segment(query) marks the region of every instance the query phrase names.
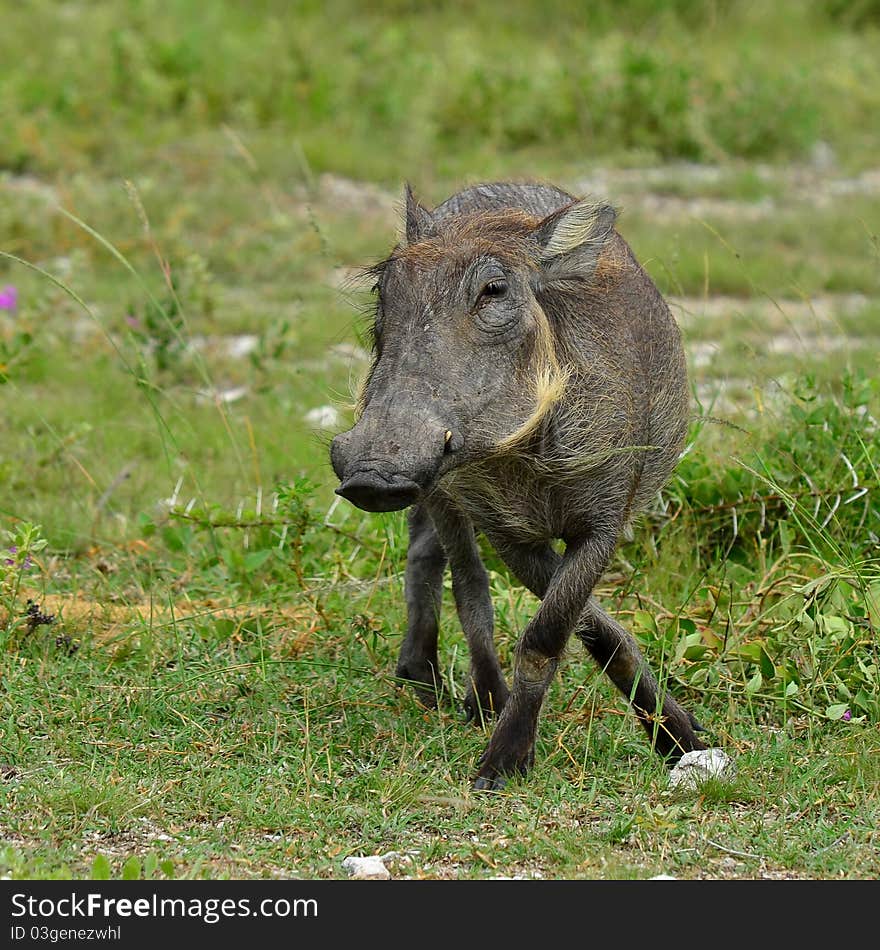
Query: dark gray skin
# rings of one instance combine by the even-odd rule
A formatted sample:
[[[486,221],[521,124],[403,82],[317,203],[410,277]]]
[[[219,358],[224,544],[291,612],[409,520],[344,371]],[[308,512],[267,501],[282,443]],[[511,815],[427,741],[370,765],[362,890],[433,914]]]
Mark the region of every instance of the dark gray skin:
[[[408,626],[396,670],[426,705],[434,705],[444,689],[438,659],[438,621],[444,572],[449,565],[456,608],[470,648],[470,678],[464,708],[473,721],[500,714],[479,766],[474,788],[495,789],[532,766],[539,711],[569,637],[574,632],[632,705],[656,750],[672,763],[687,751],[706,748],[696,735],[699,725],[670,695],[662,695],[631,634],[601,610],[591,593],[608,565],[626,523],[664,483],[678,458],[687,429],[688,389],[680,335],[663,299],[614,228],[615,212],[607,205],[580,201],[550,185],[499,183],[468,188],[429,212],[407,190],[406,239],[378,269],[374,359],[355,427],[332,440],[331,460],[341,484],[337,492],[368,512],[411,508],[406,576]],[[512,686],[509,690],[495,652],[489,583],[476,542],[482,532],[518,580],[542,600],[517,643]],[[539,386],[542,369],[556,379],[553,386]],[[565,544],[561,555],[552,544],[557,538]]]

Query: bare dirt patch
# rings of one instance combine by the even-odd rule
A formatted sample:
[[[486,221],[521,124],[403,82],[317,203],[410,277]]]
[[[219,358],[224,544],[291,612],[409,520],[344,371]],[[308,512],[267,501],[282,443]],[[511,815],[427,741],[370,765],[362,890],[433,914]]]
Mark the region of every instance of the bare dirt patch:
[[[170,603],[160,603],[143,600],[118,603],[101,600],[82,592],[43,595],[38,590],[21,590],[20,601],[38,603],[43,613],[55,615],[56,621],[51,627],[51,634],[85,638],[92,644],[112,649],[145,632],[194,622],[209,623],[225,620],[233,622],[228,635],[233,639],[243,636],[245,629],[259,622],[263,628],[278,630],[277,651],[286,656],[298,655],[310,643],[322,620],[314,606],[307,602],[291,605],[222,604],[215,600],[207,599],[196,601],[185,599]],[[5,623],[9,620],[0,614],[0,622]]]

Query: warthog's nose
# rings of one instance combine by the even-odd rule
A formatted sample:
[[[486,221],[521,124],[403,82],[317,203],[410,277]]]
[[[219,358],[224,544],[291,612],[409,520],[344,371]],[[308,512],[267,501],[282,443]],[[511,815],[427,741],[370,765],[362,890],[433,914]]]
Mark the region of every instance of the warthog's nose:
[[[361,509],[373,512],[385,512],[403,509],[413,504],[418,498],[421,490],[418,484],[406,477],[394,475],[386,477],[374,470],[364,470],[355,473],[349,477],[336,489],[336,493],[345,498]]]

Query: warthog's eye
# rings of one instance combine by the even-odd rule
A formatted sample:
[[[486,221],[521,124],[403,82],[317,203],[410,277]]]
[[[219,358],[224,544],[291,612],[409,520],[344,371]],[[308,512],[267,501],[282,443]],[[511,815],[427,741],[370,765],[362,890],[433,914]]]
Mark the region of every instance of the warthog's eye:
[[[487,282],[481,290],[478,300],[478,305],[493,300],[503,299],[508,293],[508,285],[507,281],[501,278],[496,278]]]

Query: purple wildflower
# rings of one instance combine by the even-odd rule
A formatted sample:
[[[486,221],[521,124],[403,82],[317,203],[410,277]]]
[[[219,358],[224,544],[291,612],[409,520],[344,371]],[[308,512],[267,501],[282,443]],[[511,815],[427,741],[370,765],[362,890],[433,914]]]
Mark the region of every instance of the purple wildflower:
[[[850,709],[847,709],[840,718],[844,721],[850,721],[852,717],[852,713]]]
[[[15,545],[11,545],[7,550],[10,556],[5,558],[4,561],[5,565],[12,567],[16,565],[17,559],[18,547]],[[28,552],[25,556],[20,566],[20,570],[29,570],[34,564],[32,556]]]
[[[128,326],[133,329],[140,329],[140,321],[134,314],[129,314],[125,316],[125,320]]]
[[[5,310],[13,312],[17,309],[18,297],[17,287],[11,285],[5,285],[0,291],[0,310]]]

